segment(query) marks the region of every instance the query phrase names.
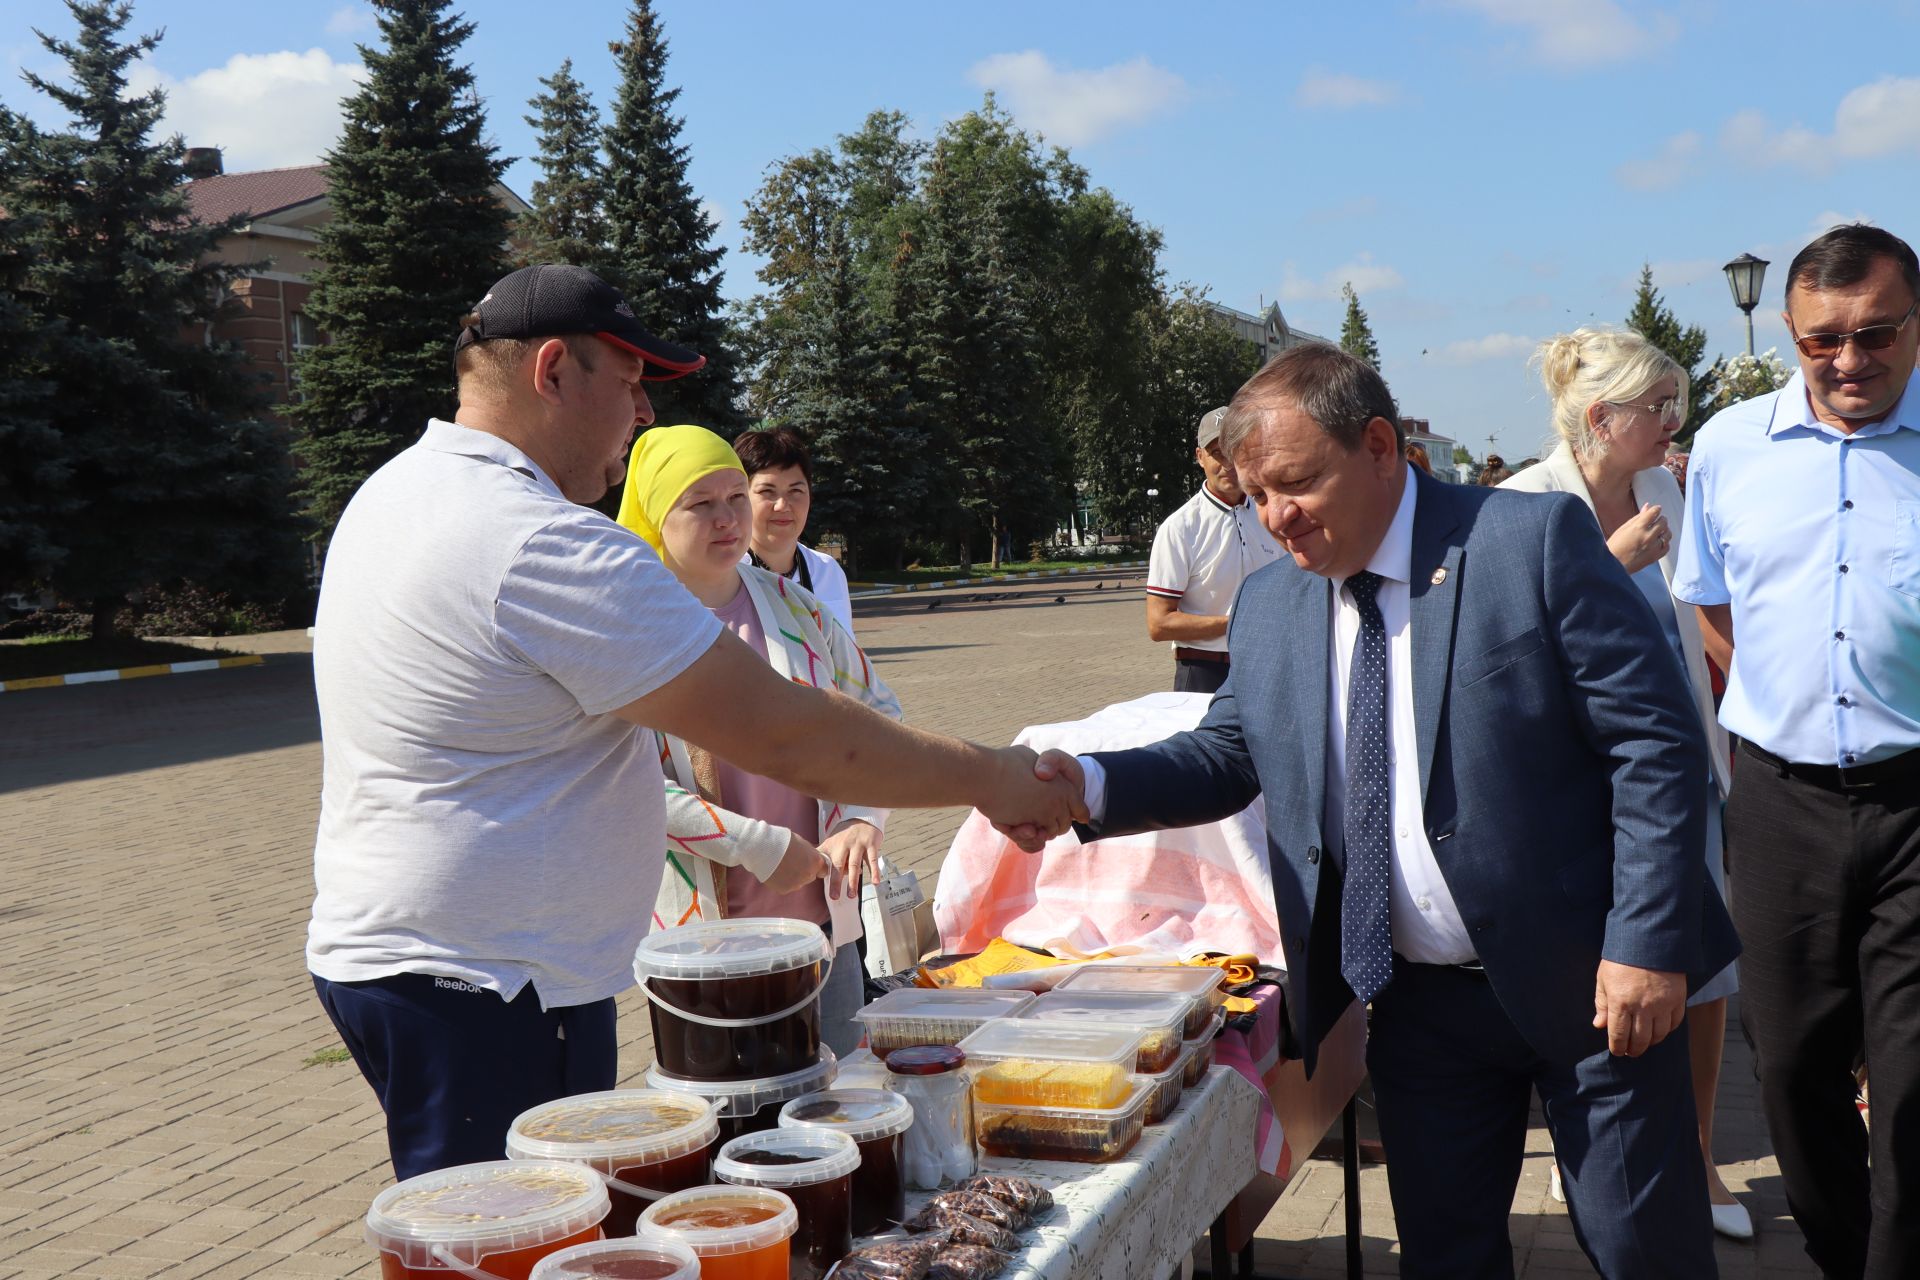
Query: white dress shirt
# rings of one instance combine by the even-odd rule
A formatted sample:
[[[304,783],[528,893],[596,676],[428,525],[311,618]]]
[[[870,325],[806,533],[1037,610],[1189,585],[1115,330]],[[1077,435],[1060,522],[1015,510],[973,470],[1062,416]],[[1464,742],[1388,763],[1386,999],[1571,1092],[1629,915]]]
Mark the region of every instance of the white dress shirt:
[[[1461,916],[1436,862],[1424,826],[1412,682],[1412,641],[1410,629],[1410,572],[1417,487],[1409,474],[1395,517],[1366,568],[1384,579],[1376,594],[1388,640],[1387,714],[1392,825],[1391,920],[1394,951],[1410,961],[1433,964],[1457,964],[1475,961],[1476,954]],[[1349,674],[1361,623],[1360,614],[1342,580],[1334,596],[1327,738],[1324,832],[1344,834],[1345,753]]]
[[[1390,918],[1394,951],[1409,961],[1433,964],[1475,963],[1477,955],[1455,902],[1438,867],[1424,826],[1412,684],[1412,643],[1410,631],[1410,574],[1416,486],[1409,472],[1404,494],[1380,546],[1366,567],[1384,580],[1377,593],[1388,641],[1388,708],[1390,781],[1393,834]],[[1343,581],[1337,586],[1331,620],[1333,661],[1329,672],[1331,712],[1327,728],[1325,808],[1322,825],[1330,840],[1344,831],[1345,745],[1348,678],[1361,617]],[[1105,770],[1091,757],[1079,756],[1085,777],[1084,798],[1094,822],[1105,818]]]

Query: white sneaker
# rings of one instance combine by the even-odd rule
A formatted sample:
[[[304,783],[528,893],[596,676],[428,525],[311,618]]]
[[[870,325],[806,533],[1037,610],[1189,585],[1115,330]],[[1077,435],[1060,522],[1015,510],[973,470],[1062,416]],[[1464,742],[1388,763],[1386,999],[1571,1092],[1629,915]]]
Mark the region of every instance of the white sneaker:
[[[1557,1203],[1565,1204],[1566,1200],[1559,1166],[1557,1162],[1551,1166],[1549,1192],[1550,1198]]]
[[[1729,1204],[1710,1204],[1713,1229],[1719,1234],[1735,1240],[1750,1240],[1754,1238],[1755,1231],[1749,1211],[1741,1203]]]

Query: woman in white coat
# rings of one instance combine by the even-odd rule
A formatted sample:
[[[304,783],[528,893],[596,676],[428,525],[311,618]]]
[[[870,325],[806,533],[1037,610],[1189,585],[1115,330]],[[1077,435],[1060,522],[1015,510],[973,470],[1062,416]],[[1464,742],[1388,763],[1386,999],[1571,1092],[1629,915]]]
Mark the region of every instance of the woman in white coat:
[[[1709,745],[1712,796],[1704,855],[1713,887],[1725,896],[1724,848],[1720,811],[1730,780],[1727,736],[1717,721],[1705,655],[1694,610],[1675,606],[1669,587],[1677,562],[1677,533],[1684,509],[1680,487],[1663,464],[1669,442],[1681,426],[1688,398],[1686,373],[1667,355],[1635,333],[1585,328],[1547,340],[1535,355],[1552,402],[1557,443],[1541,462],[1502,481],[1501,488],[1532,492],[1566,492],[1576,495],[1593,511],[1610,549],[1648,599],[1684,672]],[[1752,1237],[1751,1217],[1722,1183],[1712,1157],[1712,1123],[1726,1021],[1726,999],[1738,987],[1735,965],[1730,965],[1690,998],[1687,1022],[1702,1157],[1705,1162],[1715,1229],[1736,1239]]]

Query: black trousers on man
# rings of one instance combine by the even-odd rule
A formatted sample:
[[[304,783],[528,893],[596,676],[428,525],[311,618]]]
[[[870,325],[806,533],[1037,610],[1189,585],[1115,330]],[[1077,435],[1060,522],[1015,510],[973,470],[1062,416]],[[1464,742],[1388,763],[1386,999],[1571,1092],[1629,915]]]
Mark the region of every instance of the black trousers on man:
[[[1209,651],[1177,648],[1174,692],[1192,692],[1215,693],[1226,681],[1230,669],[1226,654],[1216,654]]]
[[[1763,1104],[1789,1203],[1813,1259],[1834,1280],[1906,1280],[1920,1275],[1920,751],[1854,770],[1792,765],[1744,742],[1726,813],[1733,879],[1731,909],[1745,948],[1740,961],[1742,1017],[1757,1054]],[[1871,1134],[1855,1107],[1854,1065],[1863,1046],[1870,1080]]]

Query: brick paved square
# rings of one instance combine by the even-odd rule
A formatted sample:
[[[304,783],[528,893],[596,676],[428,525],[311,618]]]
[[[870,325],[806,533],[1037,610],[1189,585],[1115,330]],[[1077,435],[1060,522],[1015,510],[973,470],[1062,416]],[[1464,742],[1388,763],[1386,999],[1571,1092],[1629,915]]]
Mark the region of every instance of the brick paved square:
[[[0,1027],[0,1280],[88,1276],[211,1280],[378,1275],[359,1233],[367,1202],[390,1178],[378,1108],[351,1064],[305,1064],[337,1041],[312,996],[302,959],[320,766],[310,667],[303,653],[282,653],[260,668],[5,695],[0,721],[0,880],[14,890],[0,914]],[[1171,657],[1145,640],[1138,577],[897,596],[858,605],[859,634],[915,723],[1001,744],[1028,723],[1067,719],[1170,684]],[[1721,1247],[1723,1276],[1813,1276],[1780,1196],[1738,1031],[1729,1036],[1719,1129],[1730,1181],[1763,1220],[1758,1245]],[[1343,1276],[1343,1210],[1338,1166],[1309,1161],[1262,1226],[1256,1253],[1261,1275]],[[1517,1260],[1527,1280],[1589,1275],[1562,1208],[1546,1199],[1546,1135],[1536,1124],[1513,1218]],[[888,851],[931,883],[961,813],[900,813],[889,829]],[[1398,1273],[1384,1169],[1361,1174],[1368,1275]],[[635,1083],[652,1056],[644,1006],[631,993],[620,1001],[621,1081]]]

